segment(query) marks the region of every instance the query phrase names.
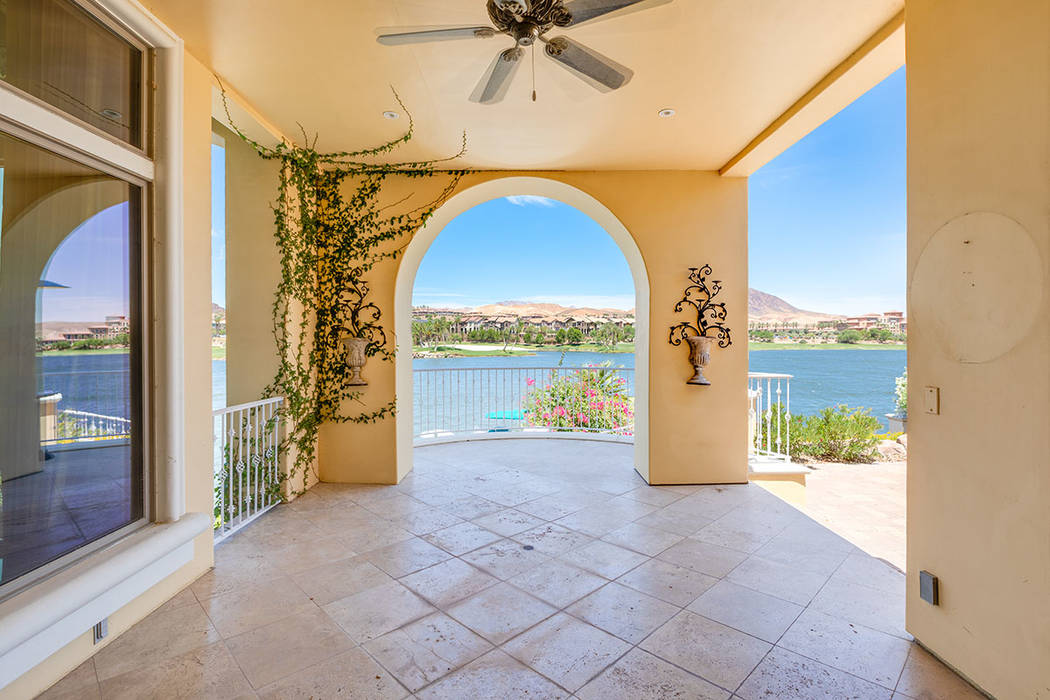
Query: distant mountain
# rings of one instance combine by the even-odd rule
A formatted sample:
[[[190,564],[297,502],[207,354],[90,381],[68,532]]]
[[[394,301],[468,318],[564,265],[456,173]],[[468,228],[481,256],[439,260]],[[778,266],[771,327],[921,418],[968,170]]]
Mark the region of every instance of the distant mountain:
[[[749,288],[749,315],[752,320],[809,323],[838,320],[845,318],[844,316],[804,310],[798,308],[781,298],[755,289]]]
[[[225,315],[225,308],[213,302],[211,305],[211,310],[213,314],[219,313]]]

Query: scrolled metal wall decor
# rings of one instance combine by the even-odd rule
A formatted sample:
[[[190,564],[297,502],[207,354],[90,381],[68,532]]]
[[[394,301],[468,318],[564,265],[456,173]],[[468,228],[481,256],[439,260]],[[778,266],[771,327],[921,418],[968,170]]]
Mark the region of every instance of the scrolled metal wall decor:
[[[719,347],[725,348],[732,344],[731,331],[724,323],[727,317],[725,303],[712,301],[722,290],[721,281],[715,279],[708,282],[707,277],[713,273],[710,265],[706,264],[698,268],[689,268],[690,272],[688,278],[691,284],[684,290],[683,297],[675,304],[674,311],[681,314],[686,303],[696,309],[696,324],[686,321],[670,327],[669,339],[670,345],[679,346],[684,341],[689,345],[689,359],[694,369],[694,374],[686,383],[697,385],[710,385],[710,381],[703,375],[703,369],[710,364],[710,348],[716,340]]]

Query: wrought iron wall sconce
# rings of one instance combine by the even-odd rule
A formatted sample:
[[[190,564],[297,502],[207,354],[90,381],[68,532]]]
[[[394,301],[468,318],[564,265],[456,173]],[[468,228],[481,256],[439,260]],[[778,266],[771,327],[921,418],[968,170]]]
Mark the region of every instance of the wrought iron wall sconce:
[[[712,275],[712,268],[706,264],[699,268],[689,268],[690,272],[688,278],[690,283],[684,291],[682,299],[676,303],[674,309],[675,313],[681,313],[687,303],[696,310],[696,323],[686,321],[670,327],[669,341],[672,346],[680,346],[684,340],[689,345],[689,359],[695,373],[686,383],[697,385],[710,385],[710,381],[703,375],[703,371],[710,363],[710,353],[713,342],[717,342],[719,347],[725,348],[732,344],[730,329],[724,323],[728,314],[724,303],[712,301],[722,289],[720,280],[712,280],[708,283],[707,276]]]

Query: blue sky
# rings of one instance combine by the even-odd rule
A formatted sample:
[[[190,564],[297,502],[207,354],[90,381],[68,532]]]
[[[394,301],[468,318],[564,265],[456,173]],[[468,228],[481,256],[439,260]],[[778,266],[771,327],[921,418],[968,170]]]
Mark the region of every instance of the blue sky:
[[[588,216],[568,205],[545,198],[524,196],[498,199],[481,204],[455,218],[438,236],[423,259],[416,277],[413,298],[414,306],[471,306],[509,300],[559,303],[563,305],[609,307],[627,309],[634,307],[634,286],[626,260],[610,236]]]
[[[84,222],[70,234],[53,254],[42,275],[43,279],[65,285],[67,289],[39,289],[38,321],[102,321],[108,315],[127,315],[129,294],[127,238],[128,234],[128,207],[125,202],[105,209]]]
[[[905,309],[906,285],[906,146],[905,71],[903,67],[752,176],[749,183],[750,285],[809,310],[848,314]]]

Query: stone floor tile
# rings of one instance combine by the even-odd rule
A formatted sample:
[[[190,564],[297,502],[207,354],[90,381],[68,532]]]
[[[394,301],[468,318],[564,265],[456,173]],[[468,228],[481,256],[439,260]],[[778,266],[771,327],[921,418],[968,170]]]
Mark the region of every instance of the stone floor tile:
[[[481,571],[458,559],[450,559],[425,569],[421,570],[400,579],[401,583],[437,607],[443,609],[460,600],[498,583],[499,580]]]
[[[921,700],[984,700],[985,696],[968,683],[935,657],[917,644],[913,643],[896,689],[898,693]]]
[[[714,585],[689,605],[686,609],[774,644],[792,624],[804,609],[799,605],[723,580]]]
[[[423,536],[424,540],[452,554],[457,556],[502,539],[502,536],[470,522],[464,522]]]
[[[655,556],[670,547],[683,540],[682,536],[663,530],[648,527],[635,523],[631,523],[603,535],[603,540],[641,553],[647,556]]]
[[[906,579],[905,574],[889,563],[876,558],[862,552],[855,552],[848,555],[841,565],[832,576],[830,581],[835,582],[855,583],[879,590],[891,595],[899,596],[906,594]]]
[[[417,691],[480,656],[492,648],[491,644],[443,613],[436,613],[366,643],[362,646],[371,656],[392,673],[397,680],[411,691]]]
[[[501,511],[505,506],[477,495],[469,493],[437,506],[439,509],[466,520],[471,520]]]
[[[364,553],[362,557],[392,577],[398,578],[428,567],[450,558],[449,554],[441,549],[417,537]]]
[[[784,599],[800,605],[807,605],[827,581],[827,577],[821,574],[800,570],[753,555],[734,569],[726,576],[727,580],[763,593]]]
[[[730,693],[660,659],[640,649],[635,648],[605,671],[578,691],[575,696],[583,700],[665,700],[669,698],[679,698],[683,700],[728,700]]]
[[[95,669],[93,658],[89,658],[43,693],[37,697],[37,700],[99,700],[101,691]]]
[[[344,539],[338,536],[321,537],[307,546],[296,544],[274,549],[271,554],[273,563],[286,574],[293,574],[331,562],[355,556],[356,552],[348,547]]]
[[[515,505],[516,509],[546,521],[551,521],[559,519],[584,508],[586,504],[566,500],[559,495],[550,495]]]
[[[804,698],[808,700],[840,700],[847,697],[853,700],[890,700],[891,692],[885,688],[783,649],[776,647],[765,658],[737,690],[737,695],[744,700],[768,700],[772,698]]]
[[[610,583],[566,608],[566,612],[633,644],[639,642],[679,612],[678,607],[617,583]]]
[[[501,650],[496,649],[419,692],[416,696],[424,700],[447,700],[451,698],[477,700],[506,700],[512,698],[527,698],[531,700],[562,700],[569,695],[542,676],[528,668]]]
[[[225,638],[232,637],[252,629],[292,616],[304,614],[316,608],[314,601],[289,578],[279,578],[245,585],[238,590],[203,600],[201,604],[215,628]]]
[[[227,640],[226,645],[253,687],[257,689],[353,648],[353,642],[330,617],[319,609],[311,613],[286,619],[245,633]]]
[[[221,637],[203,610],[198,606],[187,606],[170,611],[153,613],[126,631],[95,655],[95,669],[100,682],[110,678],[141,667],[150,666],[219,641]]]
[[[435,608],[395,580],[330,603],[322,607],[324,611],[358,644],[368,641],[433,612]]]
[[[437,508],[429,507],[428,509],[411,513],[387,518],[391,523],[418,536],[451,526],[463,521],[463,519],[446,512]]]
[[[562,608],[583,597],[605,584],[606,579],[577,567],[558,560],[551,560],[508,580],[509,583],[546,602],[557,608]]]
[[[592,537],[600,537],[625,525],[624,517],[620,513],[611,512],[600,505],[579,510],[553,522],[559,525],[583,533]]]
[[[486,589],[450,607],[447,612],[452,617],[464,625],[493,643],[499,645],[555,613],[556,609],[505,583],[502,583]]]
[[[357,557],[337,561],[295,574],[291,578],[316,604],[320,606],[376,586],[392,581],[391,577],[363,558]]]
[[[804,611],[778,642],[779,646],[827,665],[891,689],[895,687],[908,657],[911,643],[900,638],[813,610]]]
[[[674,511],[665,508],[654,512],[635,521],[637,524],[686,536],[692,535],[713,521],[712,519],[693,513]]]
[[[630,649],[629,644],[592,626],[563,613],[558,613],[503,645],[504,651],[568,690],[575,691]]]
[[[747,558],[747,554],[739,551],[689,538],[686,538],[658,554],[659,559],[703,573],[720,578],[725,576]]]
[[[693,539],[748,553],[754,553],[768,543],[784,526],[780,525],[772,527],[764,523],[749,523],[731,522],[723,518],[713,522],[691,535]]]
[[[474,523],[478,525],[505,537],[509,537],[542,524],[544,520],[511,508],[507,508],[494,513],[473,519]]]
[[[181,591],[158,608],[155,612],[164,612],[187,606],[198,605],[198,602],[190,587],[186,587]]]
[[[550,556],[555,556],[583,546],[593,540],[585,534],[570,530],[554,523],[545,523],[537,527],[514,535],[511,539],[523,545],[530,545],[537,551]]]
[[[585,546],[563,554],[559,559],[611,580],[616,578],[648,560],[646,556],[604,541],[595,541]]]
[[[395,679],[360,648],[354,647],[342,653],[290,675],[260,689],[258,693],[259,700],[327,700],[331,698],[346,698],[352,700],[400,700],[410,695]]]
[[[623,497],[639,501],[653,506],[662,507],[666,506],[682,498],[683,494],[648,486],[642,486],[623,494]]]
[[[109,700],[165,700],[169,698],[254,698],[253,690],[241,669],[223,642],[219,642],[165,660],[150,666],[144,666],[108,679],[101,684],[101,696]]]
[[[342,528],[339,536],[347,547],[356,552],[364,552],[412,539],[414,535],[406,530],[387,522],[363,526],[354,526]]]
[[[810,608],[909,640],[912,636],[905,630],[905,595],[903,591],[894,594],[859,584],[838,580],[829,580],[811,602]]]
[[[254,583],[282,577],[286,575],[279,567],[266,557],[265,553],[254,545],[244,545],[234,549],[232,542],[222,544],[215,549],[215,563],[214,568],[200,576],[190,585],[190,589],[199,600],[237,590],[247,583]]]
[[[799,569],[829,576],[835,572],[845,560],[849,554],[840,549],[823,547],[814,544],[798,542],[793,540],[773,540],[762,546],[756,553],[765,559],[790,566]]]
[[[618,582],[681,608],[689,604],[705,591],[716,583],[718,579],[684,567],[657,559],[652,559],[617,579]]]
[[[463,555],[461,559],[495,577],[503,580],[508,579],[548,561],[549,557],[535,550],[525,550],[522,544],[509,539],[505,539]]]
[[[724,688],[737,688],[773,646],[768,643],[704,617],[687,611],[682,611],[641,643],[640,648]]]

